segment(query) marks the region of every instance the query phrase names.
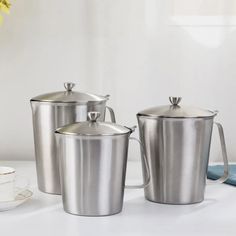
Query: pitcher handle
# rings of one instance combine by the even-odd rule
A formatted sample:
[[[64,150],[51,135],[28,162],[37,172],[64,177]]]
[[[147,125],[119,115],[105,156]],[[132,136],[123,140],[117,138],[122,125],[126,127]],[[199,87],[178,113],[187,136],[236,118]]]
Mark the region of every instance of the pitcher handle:
[[[147,160],[147,158],[144,151],[144,148],[140,140],[136,138],[132,137],[130,137],[129,140],[133,140],[138,142],[140,146],[141,150],[141,159],[144,164],[146,173],[147,173],[147,177],[145,177],[144,183],[139,185],[125,185],[125,188],[130,189],[136,189],[145,188],[150,182],[150,171],[149,166]]]
[[[107,106],[106,105],[106,110],[107,108],[110,114],[111,120],[112,123],[116,123],[116,120],[114,111],[111,107]]]
[[[224,182],[228,179],[229,175],[229,169],[227,153],[225,139],[224,132],[223,128],[221,124],[217,122],[215,122],[213,123],[217,126],[220,138],[222,153],[223,160],[224,164],[224,172],[223,176],[216,180],[215,181],[219,183],[223,183]]]

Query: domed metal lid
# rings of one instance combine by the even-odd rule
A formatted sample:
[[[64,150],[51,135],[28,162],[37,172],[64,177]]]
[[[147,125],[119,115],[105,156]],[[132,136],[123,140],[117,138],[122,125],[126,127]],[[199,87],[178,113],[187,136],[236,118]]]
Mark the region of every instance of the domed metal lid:
[[[217,113],[216,111],[212,111],[204,109],[194,107],[190,107],[180,106],[179,104],[182,98],[180,97],[169,97],[169,99],[172,105],[154,107],[142,111],[138,113],[138,116],[160,117],[165,118],[199,118],[212,117],[216,115]]]
[[[37,96],[31,99],[31,101],[45,102],[56,103],[70,103],[85,104],[89,102],[99,102],[104,101],[109,99],[109,95],[103,96],[96,95],[92,94],[79,92],[73,91],[71,90],[73,89],[75,85],[74,83],[66,82],[65,84],[64,82],[65,91],[61,91],[57,92],[49,93]]]
[[[89,120],[85,122],[80,122],[72,124],[67,125],[56,130],[56,133],[67,135],[84,136],[108,136],[124,134],[131,133],[134,131],[133,128],[130,128],[119,125],[114,123],[108,122],[101,122],[96,120],[100,117],[100,112],[89,112],[88,114],[88,118]]]

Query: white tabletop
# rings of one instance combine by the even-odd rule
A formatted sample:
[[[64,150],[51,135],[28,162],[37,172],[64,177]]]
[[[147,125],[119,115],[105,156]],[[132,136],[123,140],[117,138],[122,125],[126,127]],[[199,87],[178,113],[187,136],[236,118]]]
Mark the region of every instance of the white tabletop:
[[[0,162],[0,165],[8,165],[16,168],[18,174],[28,176],[31,181],[31,189],[34,193],[33,197],[27,202],[13,210],[5,212],[0,212],[0,235],[13,236],[23,236],[27,235],[40,236],[101,236],[119,235],[130,236],[158,235],[162,236],[169,235],[193,236],[198,235],[205,236],[236,236],[236,188],[225,184],[209,185],[206,190],[205,201],[199,204],[180,206],[156,204],[145,200],[143,196],[143,190],[126,190],[125,195],[123,211],[119,214],[106,217],[84,217],[71,215],[64,212],[62,208],[61,196],[45,194],[37,190],[35,167],[35,162]],[[128,163],[127,183],[137,183],[140,169],[140,164],[135,162]]]

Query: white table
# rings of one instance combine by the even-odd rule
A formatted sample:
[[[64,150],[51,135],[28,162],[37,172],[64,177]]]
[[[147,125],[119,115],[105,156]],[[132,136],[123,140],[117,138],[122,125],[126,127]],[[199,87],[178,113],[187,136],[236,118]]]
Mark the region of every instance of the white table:
[[[133,236],[147,236],[152,235],[159,236],[171,235],[192,236],[196,235],[207,236],[236,236],[236,188],[223,184],[207,186],[205,201],[199,204],[180,206],[158,204],[147,201],[144,199],[142,190],[126,190],[123,211],[117,215],[106,217],[83,217],[71,215],[64,212],[62,208],[61,196],[51,195],[42,193],[37,190],[35,167],[35,162],[0,162],[0,165],[6,165],[15,167],[18,173],[30,177],[31,181],[31,189],[34,193],[33,198],[26,203],[13,210],[5,212],[0,212],[0,236],[26,236],[30,235],[35,236],[96,236],[108,236],[112,235]],[[140,163],[132,162],[128,164],[127,183],[136,183],[139,177]]]

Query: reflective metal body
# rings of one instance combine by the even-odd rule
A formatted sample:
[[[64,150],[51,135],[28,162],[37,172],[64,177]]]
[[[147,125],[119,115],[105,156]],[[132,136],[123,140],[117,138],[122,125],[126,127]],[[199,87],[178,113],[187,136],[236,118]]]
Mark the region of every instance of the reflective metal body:
[[[100,120],[104,120],[105,114],[107,97],[104,97],[104,101],[83,101],[83,103],[72,102],[65,96],[68,101],[64,102],[52,102],[38,101],[34,99],[31,100],[31,104],[33,117],[34,141],[35,145],[35,150],[36,164],[38,184],[39,189],[44,192],[54,194],[60,194],[61,192],[59,169],[59,163],[58,159],[56,155],[56,143],[54,131],[59,127],[72,123],[80,121],[87,121],[87,112],[92,110],[99,111],[101,114]],[[68,89],[71,89],[71,83],[67,83]],[[69,91],[64,93],[72,93],[71,90],[67,90]]]
[[[206,182],[206,176],[208,164],[214,116],[198,118],[170,117],[156,117],[139,114],[137,116],[139,125],[140,137],[142,143],[143,143],[150,170],[150,183],[145,189],[145,196],[148,200],[161,203],[172,204],[188,204],[200,202],[204,200],[204,193]],[[225,167],[225,171],[224,176],[219,180],[222,182],[226,180],[228,176],[228,167],[227,156],[222,126],[217,123],[219,130],[221,141]]]
[[[134,139],[129,136],[134,131],[128,128],[115,125],[112,131],[111,123],[99,122],[93,120],[90,122],[84,122],[70,125],[60,128],[56,131],[58,154],[60,161],[62,192],[64,210],[69,213],[78,215],[91,216],[104,216],[118,213],[122,210],[126,171],[128,147],[129,145],[129,139]],[[149,181],[149,177],[147,177],[144,184],[136,186],[127,186],[130,188],[141,188],[147,185]],[[145,171],[149,172],[148,167],[146,166]],[[90,114],[90,118],[95,116]],[[85,132],[87,125],[87,135]],[[75,131],[80,133],[76,135]],[[142,161],[146,163],[146,159]]]
[[[74,214],[92,216],[112,215],[120,212],[123,204],[123,199],[125,179],[128,147],[128,142],[129,134],[110,137],[98,137],[94,138],[90,137],[73,137],[67,136],[58,140],[59,156],[61,161],[62,191],[64,210],[69,213]]]

